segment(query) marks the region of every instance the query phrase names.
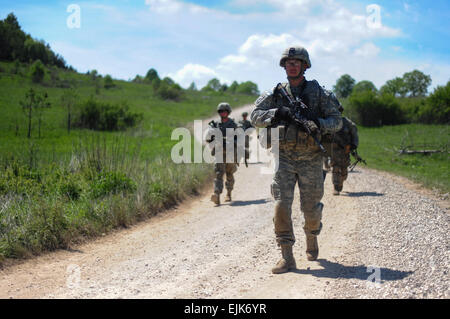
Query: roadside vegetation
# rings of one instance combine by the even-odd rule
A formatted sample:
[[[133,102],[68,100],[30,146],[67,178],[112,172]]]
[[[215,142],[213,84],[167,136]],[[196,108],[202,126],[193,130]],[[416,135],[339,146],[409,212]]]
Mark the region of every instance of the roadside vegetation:
[[[430,94],[427,89],[431,83],[431,77],[417,70],[414,70],[394,79],[388,81],[378,90],[371,81],[361,81],[357,83],[350,75],[344,75],[337,80],[334,90],[344,107],[344,114],[357,123],[360,140],[359,154],[366,160],[369,167],[387,171],[407,177],[439,192],[446,194],[450,193],[450,152],[450,81],[444,86],[437,86]]]
[[[161,79],[155,69],[150,69],[146,74],[129,81],[117,80],[108,75],[102,76],[95,69],[83,74],[67,66],[63,58],[53,52],[44,41],[38,41],[23,32],[15,16],[11,14],[4,20],[0,20],[0,33],[5,41],[1,42],[0,73],[0,207],[0,262],[6,258],[20,258],[59,248],[66,248],[73,244],[105,233],[117,227],[127,227],[177,203],[187,196],[197,193],[204,183],[211,178],[212,170],[209,164],[174,164],[170,158],[171,147],[178,142],[170,140],[173,128],[188,126],[194,120],[213,115],[218,104],[226,100],[234,107],[254,102],[257,88],[244,81],[232,90],[214,79],[210,82],[220,86],[208,85],[199,91],[194,84],[186,90],[167,77]]]

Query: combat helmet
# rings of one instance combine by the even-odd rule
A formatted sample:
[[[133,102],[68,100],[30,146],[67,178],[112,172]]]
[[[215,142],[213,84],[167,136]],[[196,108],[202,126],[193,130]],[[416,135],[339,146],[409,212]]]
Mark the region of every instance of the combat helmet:
[[[231,108],[229,104],[225,102],[222,102],[221,104],[220,102],[217,108],[217,112],[219,113],[219,112],[224,110],[228,112],[229,115],[231,112]]]
[[[287,59],[297,59],[305,62],[306,64],[306,69],[310,68],[311,67],[311,63],[308,52],[305,48],[299,46],[297,47],[290,47],[284,50],[284,51],[280,60],[280,65],[281,67],[285,67],[285,63]]]

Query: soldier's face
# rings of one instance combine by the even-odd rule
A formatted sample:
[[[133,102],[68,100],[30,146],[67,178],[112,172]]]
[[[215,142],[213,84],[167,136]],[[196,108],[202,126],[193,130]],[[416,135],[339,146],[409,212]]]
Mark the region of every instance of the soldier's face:
[[[220,111],[219,114],[221,118],[227,118],[228,116],[228,112],[226,111]]]
[[[302,61],[295,59],[287,59],[285,63],[285,68],[287,76],[294,77],[298,76],[301,70],[302,62]]]

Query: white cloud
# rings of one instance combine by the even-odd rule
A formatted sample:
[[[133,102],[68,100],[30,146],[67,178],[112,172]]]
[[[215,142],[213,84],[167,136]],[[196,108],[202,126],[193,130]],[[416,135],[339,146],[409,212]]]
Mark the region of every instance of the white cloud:
[[[207,8],[200,6],[175,0],[146,0],[145,2],[150,8],[150,10],[160,14],[170,14],[182,12],[187,13],[200,13],[210,11]]]
[[[354,51],[355,56],[366,58],[367,57],[372,57],[378,55],[379,51],[380,53],[380,48],[370,42],[371,43],[366,43],[361,46]]]
[[[214,70],[203,65],[188,63],[181,69],[174,73],[170,73],[167,75],[173,79],[182,86],[186,88],[194,81],[199,89],[200,88],[207,84],[208,81],[213,78],[220,78],[218,74]]]
[[[130,78],[143,73],[150,67],[154,67],[162,74],[168,75],[186,88],[194,80],[199,88],[215,77],[228,84],[234,80],[256,82],[261,90],[268,89],[285,78],[284,70],[278,64],[282,51],[287,47],[298,45],[304,46],[309,52],[313,67],[307,71],[307,79],[315,78],[330,89],[340,75],[348,73],[358,80],[372,80],[378,87],[388,80],[420,66],[416,61],[423,62],[420,56],[410,60],[386,60],[383,50],[397,50],[395,46],[384,48],[377,43],[378,39],[403,37],[402,30],[382,24],[380,28],[371,28],[367,21],[367,13],[363,5],[350,7],[334,0],[233,0],[231,5],[252,8],[265,5],[265,10],[244,10],[239,13],[232,13],[217,9],[212,9],[178,0],[146,0],[146,9],[133,15],[106,7],[102,9],[125,26],[132,24],[146,31],[140,32],[119,44],[128,50],[117,49],[114,55],[107,45],[95,49],[96,54],[90,54],[89,60],[73,53],[70,62],[85,59],[84,64],[103,64],[105,72],[119,67],[122,78]],[[427,67],[424,71],[428,70],[435,84],[435,78],[445,78],[445,73],[438,68]],[[122,75],[132,71],[132,75]],[[118,75],[119,70],[112,75]]]

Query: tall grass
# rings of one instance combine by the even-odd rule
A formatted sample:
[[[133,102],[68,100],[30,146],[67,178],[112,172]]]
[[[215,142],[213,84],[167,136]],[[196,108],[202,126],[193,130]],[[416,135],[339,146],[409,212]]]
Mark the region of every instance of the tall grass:
[[[117,227],[125,227],[150,216],[177,203],[190,195],[197,193],[206,180],[211,177],[212,169],[207,164],[196,164],[176,165],[168,158],[163,156],[149,161],[140,161],[139,148],[131,149],[126,136],[116,137],[113,144],[93,135],[90,139],[79,141],[69,163],[61,162],[57,165],[42,166],[36,169],[18,161],[8,163],[4,169],[0,171],[0,259],[7,257],[19,258],[58,248],[64,248],[85,238],[99,235]]]
[[[177,142],[170,139],[173,128],[187,126],[191,121],[213,115],[219,102],[228,101],[233,107],[253,102],[256,97],[246,95],[215,92],[184,91],[180,101],[171,101],[158,98],[150,85],[113,80],[114,87],[109,89],[98,88],[89,75],[81,74],[68,70],[48,69],[42,84],[34,84],[29,77],[29,65],[0,62],[0,214],[0,258],[11,257],[22,257],[55,248],[66,247],[81,240],[107,232],[115,227],[122,227],[146,218],[196,192],[211,177],[212,169],[208,164],[176,165],[170,160],[170,149]],[[67,130],[67,108],[62,105],[61,98],[68,87],[74,88],[79,101],[73,108],[74,113],[87,100],[94,99],[100,103],[127,105],[130,112],[142,114],[142,121],[135,127],[120,132],[94,131],[78,129]],[[52,107],[46,110],[43,118],[41,139],[35,131],[29,140],[26,136],[25,115],[19,105],[30,88],[41,93],[47,92]]]

